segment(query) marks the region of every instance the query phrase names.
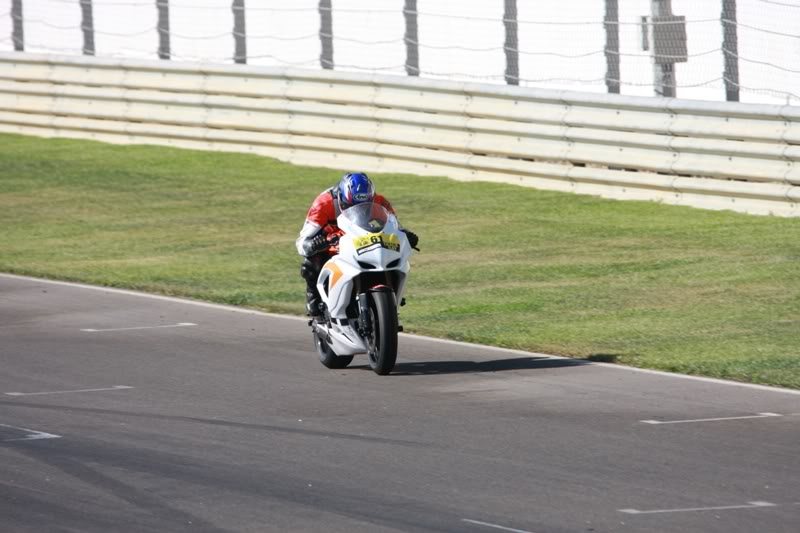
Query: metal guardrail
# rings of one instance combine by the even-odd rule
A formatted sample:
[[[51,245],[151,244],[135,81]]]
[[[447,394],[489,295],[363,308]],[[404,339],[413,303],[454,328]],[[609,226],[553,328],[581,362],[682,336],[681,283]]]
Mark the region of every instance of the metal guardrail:
[[[546,189],[598,195],[608,198],[646,200],[759,214],[800,216],[800,109],[796,107],[736,104],[606,95],[318,71],[76,57],[7,53],[0,54],[0,131],[47,136],[86,138],[110,142],[162,144],[193,148],[257,153],[297,164],[446,176],[461,180],[498,181]]]

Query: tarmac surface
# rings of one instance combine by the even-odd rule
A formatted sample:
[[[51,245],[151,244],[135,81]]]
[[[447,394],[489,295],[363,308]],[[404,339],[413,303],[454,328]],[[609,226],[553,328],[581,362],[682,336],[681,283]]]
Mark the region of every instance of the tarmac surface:
[[[620,367],[402,335],[396,370],[385,378],[372,373],[361,355],[345,370],[328,370],[318,362],[306,321],[194,302],[0,275],[0,531],[7,532],[318,532],[726,532],[800,532],[800,393],[638,371]]]

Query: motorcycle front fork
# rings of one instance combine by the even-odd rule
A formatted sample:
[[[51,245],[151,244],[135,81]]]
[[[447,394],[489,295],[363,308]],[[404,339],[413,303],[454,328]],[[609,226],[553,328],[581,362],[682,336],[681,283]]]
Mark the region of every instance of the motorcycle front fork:
[[[359,315],[358,320],[358,329],[363,338],[368,338],[372,332],[372,323],[371,323],[368,300],[368,293],[361,293],[357,295],[358,307],[358,311]],[[398,332],[402,332],[404,328],[402,325],[398,324]],[[406,302],[404,297],[401,301],[400,306],[404,306]]]
[[[372,327],[369,308],[368,297],[368,293],[359,293],[357,297],[358,305],[358,326],[360,335],[365,338],[368,338],[372,331]]]

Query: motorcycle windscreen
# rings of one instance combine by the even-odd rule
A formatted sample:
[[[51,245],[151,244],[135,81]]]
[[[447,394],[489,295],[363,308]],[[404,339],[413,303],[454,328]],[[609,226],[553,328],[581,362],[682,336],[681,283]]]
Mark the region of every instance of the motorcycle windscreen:
[[[389,222],[392,216],[390,212],[380,204],[374,203],[362,203],[349,208],[340,214],[360,228],[370,232],[381,232]]]

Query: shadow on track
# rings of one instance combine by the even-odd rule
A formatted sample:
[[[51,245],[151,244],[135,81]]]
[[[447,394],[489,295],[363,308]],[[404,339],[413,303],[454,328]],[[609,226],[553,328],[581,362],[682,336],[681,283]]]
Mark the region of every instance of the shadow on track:
[[[556,359],[544,357],[522,357],[518,358],[477,362],[473,361],[441,361],[419,362],[398,362],[390,376],[407,376],[495,372],[515,370],[537,370],[555,368],[560,368],[586,365],[591,363],[585,360],[571,359]]]

